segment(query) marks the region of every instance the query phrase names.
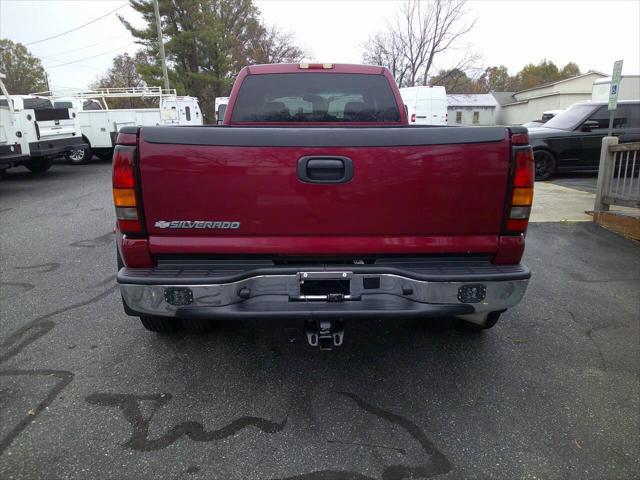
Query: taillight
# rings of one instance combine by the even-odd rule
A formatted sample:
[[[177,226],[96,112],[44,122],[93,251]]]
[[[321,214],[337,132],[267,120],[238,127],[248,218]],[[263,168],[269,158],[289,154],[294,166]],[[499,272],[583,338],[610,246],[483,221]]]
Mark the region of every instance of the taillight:
[[[114,150],[112,168],[112,177],[113,195],[117,221],[119,230],[124,234],[131,233],[142,233],[142,228],[141,218],[139,214],[137,195],[135,190],[136,182],[134,162],[137,147],[131,146],[117,145]]]
[[[415,123],[416,119],[416,115],[415,113],[411,115],[411,122],[414,123]]]
[[[514,147],[514,157],[515,169],[513,179],[513,189],[512,189],[506,228],[511,233],[523,233],[527,228],[533,200],[533,189],[535,177],[535,170],[533,152],[531,147]],[[522,134],[528,142],[527,134]],[[517,141],[523,141],[524,139],[518,137]]]

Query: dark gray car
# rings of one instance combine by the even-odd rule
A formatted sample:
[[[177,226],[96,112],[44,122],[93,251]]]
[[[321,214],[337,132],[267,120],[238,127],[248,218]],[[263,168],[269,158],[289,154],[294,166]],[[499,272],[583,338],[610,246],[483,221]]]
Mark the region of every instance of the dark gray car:
[[[582,102],[573,105],[541,126],[529,129],[530,142],[534,150],[536,166],[536,180],[547,180],[557,172],[574,171],[598,171],[601,142],[602,138],[607,135],[609,122],[609,113],[606,102]],[[627,142],[640,141],[640,100],[620,101],[615,112],[613,127],[613,135],[619,137],[620,143]]]

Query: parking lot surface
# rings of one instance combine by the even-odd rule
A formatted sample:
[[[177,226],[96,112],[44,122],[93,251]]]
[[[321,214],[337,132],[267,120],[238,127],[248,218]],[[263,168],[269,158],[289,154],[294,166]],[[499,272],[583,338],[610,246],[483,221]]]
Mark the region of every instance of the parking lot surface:
[[[628,479],[640,477],[640,391],[639,387],[640,249],[637,244],[587,222],[535,223],[529,229],[525,259],[534,274],[523,303],[506,313],[495,328],[479,335],[459,332],[448,319],[430,322],[370,320],[348,324],[343,348],[328,352],[313,350],[301,339],[289,344],[281,324],[252,322],[220,323],[212,334],[203,337],[187,332],[165,337],[145,331],[137,319],[124,315],[115,284],[115,256],[109,163],[97,162],[82,166],[58,164],[45,174],[35,175],[16,169],[0,182],[1,301],[0,352],[0,478],[195,479],[487,479]]]

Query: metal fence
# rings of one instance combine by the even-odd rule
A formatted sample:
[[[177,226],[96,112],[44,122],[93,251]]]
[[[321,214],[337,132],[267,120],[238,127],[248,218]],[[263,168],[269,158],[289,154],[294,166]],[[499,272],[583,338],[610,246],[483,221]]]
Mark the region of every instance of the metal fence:
[[[618,137],[604,137],[602,142],[596,198],[594,208],[596,212],[608,211],[611,205],[640,208],[640,180],[639,176],[640,166],[640,142],[618,144]]]

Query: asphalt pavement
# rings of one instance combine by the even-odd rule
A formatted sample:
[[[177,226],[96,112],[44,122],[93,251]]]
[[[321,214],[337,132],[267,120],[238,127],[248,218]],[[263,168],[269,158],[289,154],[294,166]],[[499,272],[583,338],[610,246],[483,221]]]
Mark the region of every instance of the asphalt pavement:
[[[640,326],[640,246],[588,222],[536,223],[529,228],[525,261],[534,273],[523,303],[505,314],[496,327],[479,335],[460,332],[449,318],[430,322],[373,319],[348,324],[343,348],[328,352],[313,350],[301,339],[289,344],[281,323],[240,322],[219,324],[213,334],[202,336],[184,332],[171,336],[154,335],[123,313],[116,287],[109,162],[96,162],[82,166],[59,164],[40,176],[15,168],[0,183],[0,478],[5,479],[329,479],[630,479],[640,477]]]

